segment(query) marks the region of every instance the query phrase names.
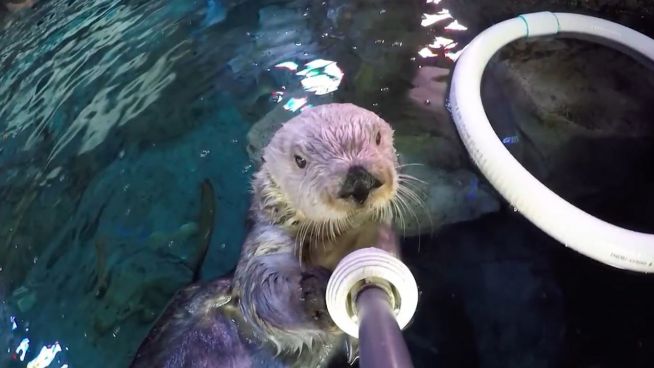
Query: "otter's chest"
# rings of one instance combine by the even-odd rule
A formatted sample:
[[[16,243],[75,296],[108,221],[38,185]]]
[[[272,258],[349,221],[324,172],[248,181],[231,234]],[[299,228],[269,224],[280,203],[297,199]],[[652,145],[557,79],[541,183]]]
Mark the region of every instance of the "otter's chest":
[[[374,245],[377,237],[377,230],[378,224],[372,223],[366,223],[352,229],[333,240],[322,242],[313,246],[309,260],[311,264],[324,267],[329,270],[333,270],[341,259],[354,250]]]

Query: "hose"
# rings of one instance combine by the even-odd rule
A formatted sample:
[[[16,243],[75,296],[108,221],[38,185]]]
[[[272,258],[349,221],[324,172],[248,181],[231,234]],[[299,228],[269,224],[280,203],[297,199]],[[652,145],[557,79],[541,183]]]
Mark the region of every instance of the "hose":
[[[543,185],[520,164],[504,146],[494,131],[485,113],[480,96],[480,89],[483,72],[491,57],[505,45],[517,39],[549,35],[560,35],[602,42],[613,47],[625,47],[650,60],[654,60],[654,40],[636,31],[613,22],[590,16],[567,13],[538,12],[518,16],[489,27],[469,43],[459,57],[454,70],[449,98],[450,110],[460,136],[472,159],[488,180],[515,209],[543,231],[566,246],[586,256],[616,268],[647,273],[654,271],[654,235],[625,229],[599,219],[574,206]]]
[[[397,238],[389,226],[382,226],[378,234],[377,244],[373,247],[358,249],[344,257],[339,263],[330,277],[326,292],[326,304],[331,318],[340,329],[351,336],[358,339],[361,353],[360,364],[362,368],[372,367],[379,368],[409,368],[413,367],[409,353],[401,332],[411,320],[416,310],[418,297],[418,288],[412,273],[398,258],[399,246]]]

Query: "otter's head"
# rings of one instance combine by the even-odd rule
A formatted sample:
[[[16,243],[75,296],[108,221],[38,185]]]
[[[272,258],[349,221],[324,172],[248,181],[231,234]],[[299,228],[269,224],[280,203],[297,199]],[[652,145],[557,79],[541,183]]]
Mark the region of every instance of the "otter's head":
[[[372,112],[351,104],[326,104],[306,110],[283,125],[275,134],[264,150],[262,168],[276,184],[300,219],[318,222],[343,220],[362,213],[385,213],[397,191],[398,182],[396,153],[393,144],[393,131],[388,123]]]

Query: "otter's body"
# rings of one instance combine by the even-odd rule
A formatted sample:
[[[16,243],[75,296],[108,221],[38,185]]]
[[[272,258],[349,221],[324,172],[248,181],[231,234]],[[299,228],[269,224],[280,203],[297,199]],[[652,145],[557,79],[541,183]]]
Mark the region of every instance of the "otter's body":
[[[303,112],[283,125],[275,134],[264,151],[262,168],[254,175],[250,216],[252,226],[246,238],[233,277],[190,286],[177,293],[137,352],[132,367],[166,368],[197,367],[251,368],[260,367],[325,367],[347,351],[350,362],[356,355],[355,342],[346,337],[333,323],[327,311],[324,299],[326,285],[331,272],[344,256],[356,249],[374,244],[378,224],[391,221],[391,215],[398,206],[395,200],[401,185],[390,126],[375,114],[350,104],[332,104],[319,106]]]

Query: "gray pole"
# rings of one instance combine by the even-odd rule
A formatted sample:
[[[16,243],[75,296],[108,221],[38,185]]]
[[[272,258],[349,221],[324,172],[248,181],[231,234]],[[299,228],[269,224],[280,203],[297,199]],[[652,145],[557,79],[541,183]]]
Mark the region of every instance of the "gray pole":
[[[360,363],[361,368],[413,368],[409,352],[398,324],[392,311],[386,291],[373,286],[368,286],[358,294],[357,303],[358,314],[360,321],[359,329]]]
[[[360,322],[359,327],[360,362],[361,368],[413,368],[409,352],[391,306],[390,298],[386,291],[370,283],[360,291],[356,298],[357,311]],[[375,247],[382,249],[398,257],[400,256],[399,240],[391,227],[383,224],[378,230],[378,236]]]

